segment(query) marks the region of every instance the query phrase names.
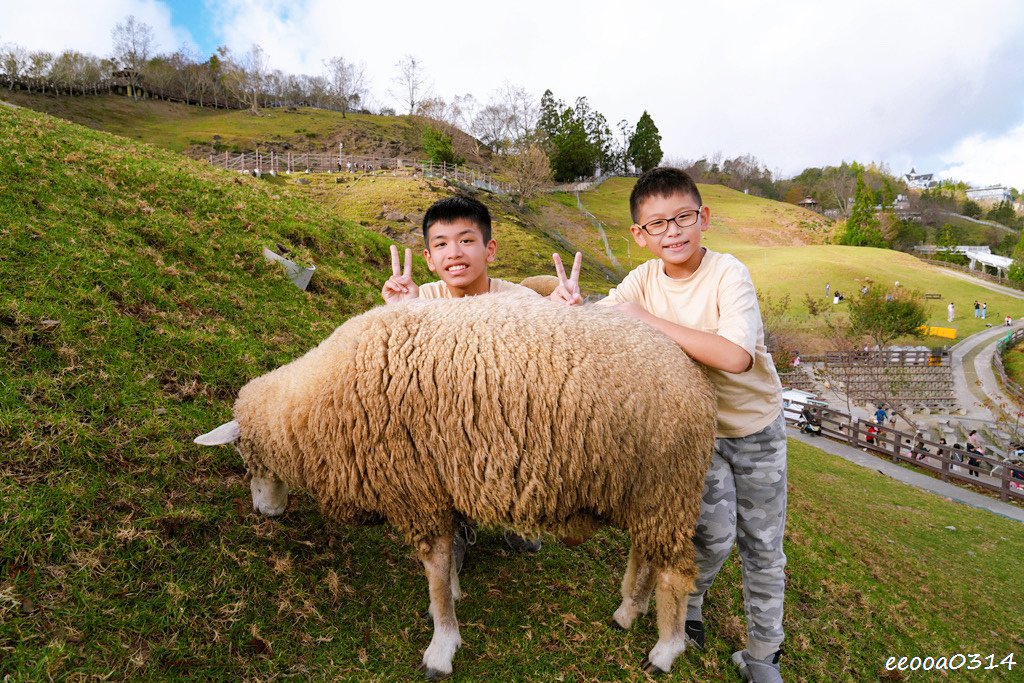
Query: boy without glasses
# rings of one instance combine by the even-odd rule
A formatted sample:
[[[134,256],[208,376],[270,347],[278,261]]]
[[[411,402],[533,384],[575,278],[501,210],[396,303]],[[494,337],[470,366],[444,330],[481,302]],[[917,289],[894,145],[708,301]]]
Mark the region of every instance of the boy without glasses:
[[[731,255],[716,253],[700,246],[701,236],[708,227],[710,212],[691,177],[680,169],[658,167],[641,176],[631,194],[632,234],[636,242],[657,257],[635,268],[602,302],[644,321],[671,338],[694,359],[705,366],[716,389],[719,411],[714,454],[705,482],[700,518],[694,538],[699,575],[689,601],[685,625],[686,642],[701,649],[705,645],[702,606],[705,595],[736,541],[742,562],[743,590],[748,629],[747,646],[732,657],[747,681],[781,681],[779,661],[783,632],[784,565],[783,536],[786,508],[786,438],[779,379],[764,343],[764,332],[755,290],[747,268]],[[562,284],[550,297],[570,304],[573,294]]]
[[[486,293],[516,293],[534,296],[534,291],[517,284],[488,276],[488,265],[495,260],[497,245],[492,236],[491,217],[486,206],[473,198],[455,195],[435,202],[424,215],[422,229],[425,245],[423,254],[430,270],[438,274],[441,280],[418,287],[411,277],[411,249],[406,249],[404,271],[400,267],[397,246],[391,245],[393,275],[383,284],[382,295],[386,303],[390,304],[419,297],[424,299],[457,298]]]
[[[381,293],[387,305],[416,298],[433,299],[459,298],[487,293],[538,296],[535,291],[521,285],[488,276],[488,265],[495,260],[497,245],[491,235],[492,229],[490,213],[485,205],[470,197],[456,195],[435,202],[424,215],[422,231],[425,243],[424,256],[430,270],[438,274],[441,280],[419,286],[412,280],[412,249],[406,249],[403,269],[396,245],[391,245],[392,275],[385,283]],[[510,548],[519,552],[535,552],[541,549],[541,539],[526,539],[506,529],[503,536]],[[578,279],[582,255],[577,253],[571,277],[565,278],[559,257],[554,255],[562,287],[579,298]],[[456,569],[461,570],[466,546],[475,535],[468,525],[460,525],[454,544]]]

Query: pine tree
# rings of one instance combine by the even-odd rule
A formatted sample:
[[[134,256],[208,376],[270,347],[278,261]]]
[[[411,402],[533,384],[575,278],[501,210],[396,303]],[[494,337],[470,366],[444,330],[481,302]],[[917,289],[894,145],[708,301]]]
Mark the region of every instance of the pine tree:
[[[645,109],[639,120],[627,150],[627,156],[631,162],[643,172],[647,171],[658,166],[664,156],[660,145],[661,141],[661,136],[653,120]]]
[[[863,169],[858,167],[857,172],[853,207],[844,233],[840,241],[842,245],[885,247],[885,242],[880,230],[880,223],[875,210],[874,193],[866,184],[863,177]]]
[[[540,113],[537,125],[538,130],[542,131],[550,138],[554,138],[558,132],[560,117],[560,113],[565,107],[564,102],[555,99],[551,90],[547,89],[542,95],[540,107]]]
[[[569,108],[562,100],[556,100],[551,90],[546,90],[542,97],[537,129],[546,135],[546,151],[550,159],[553,178],[559,182],[565,182],[592,175],[597,165],[604,162],[602,143],[607,126],[603,116],[591,110],[585,96],[577,99],[575,108]],[[611,137],[609,130],[606,138]]]

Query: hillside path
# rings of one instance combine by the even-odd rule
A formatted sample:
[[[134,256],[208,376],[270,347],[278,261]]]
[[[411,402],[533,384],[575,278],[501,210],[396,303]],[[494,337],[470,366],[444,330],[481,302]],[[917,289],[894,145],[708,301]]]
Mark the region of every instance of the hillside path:
[[[992,422],[1005,419],[1003,412],[1016,412],[1015,404],[1003,391],[992,368],[992,358],[996,350],[998,341],[1010,331],[1020,326],[1020,322],[1011,327],[1003,326],[1001,320],[993,320],[993,327],[966,337],[950,349],[950,359],[954,380],[954,387],[968,418]],[[1024,292],[986,281],[955,271],[949,271],[950,275],[973,282],[993,291],[1024,300]],[[1007,410],[996,413],[991,409],[995,406],[1008,406]]]

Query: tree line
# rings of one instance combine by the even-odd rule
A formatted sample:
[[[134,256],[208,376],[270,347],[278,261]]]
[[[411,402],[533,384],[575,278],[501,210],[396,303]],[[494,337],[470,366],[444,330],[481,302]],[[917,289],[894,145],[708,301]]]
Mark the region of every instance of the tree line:
[[[9,43],[0,48],[0,77],[8,88],[61,96],[120,92],[134,98],[149,97],[201,106],[247,109],[257,115],[263,108],[304,106],[337,111],[396,115],[395,107],[381,106],[372,112],[370,86],[365,64],[339,55],[323,61],[323,70],[317,74],[288,74],[270,67],[266,52],[257,43],[241,55],[222,45],[205,60],[184,46],[169,54],[158,52],[152,28],[130,15],[113,27],[111,55],[100,57],[69,49],[57,54]],[[661,138],[651,116],[645,111],[635,126],[624,120],[617,125],[621,138],[613,135],[605,117],[580,96],[571,108],[546,91],[539,101],[524,88],[507,82],[483,102],[468,92],[448,99],[435,94],[422,62],[411,54],[398,59],[387,93],[407,114],[422,116],[434,122],[424,130],[424,148],[433,160],[459,164],[470,151],[477,157],[486,152],[514,176],[513,182],[528,196],[549,181],[568,181],[600,174],[642,171],[658,165],[662,159]],[[474,146],[471,150],[458,148],[467,144]]]

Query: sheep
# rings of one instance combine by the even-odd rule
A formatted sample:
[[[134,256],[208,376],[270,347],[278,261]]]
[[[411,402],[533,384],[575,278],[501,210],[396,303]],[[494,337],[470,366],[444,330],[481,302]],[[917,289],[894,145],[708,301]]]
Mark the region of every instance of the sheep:
[[[557,277],[549,275],[537,275],[527,277],[520,282],[521,285],[534,291],[543,297],[549,296],[559,285],[559,281]]]
[[[350,523],[382,516],[416,549],[427,575],[434,634],[419,667],[431,679],[451,674],[453,655],[462,642],[453,607],[461,592],[451,559],[454,528],[458,514],[488,527],[504,526],[528,535],[544,531],[575,540],[587,536],[604,523],[628,530],[631,544],[619,605],[611,625],[627,630],[655,596],[659,639],[641,666],[651,673],[667,672],[684,648],[685,602],[697,576],[692,541],[713,444],[716,415],[714,392],[703,371],[671,340],[640,322],[604,306],[564,307],[534,296],[484,295],[454,300],[416,301],[373,309],[346,322],[317,347],[290,363],[250,382],[239,391],[230,422],[194,440],[203,445],[235,443],[249,471],[254,509],[269,516],[284,512],[289,489],[304,488],[330,519]]]

